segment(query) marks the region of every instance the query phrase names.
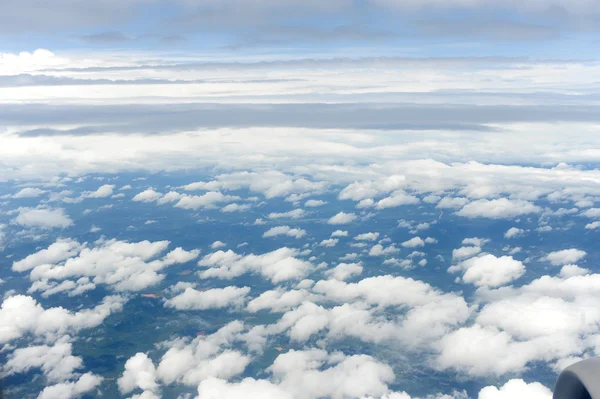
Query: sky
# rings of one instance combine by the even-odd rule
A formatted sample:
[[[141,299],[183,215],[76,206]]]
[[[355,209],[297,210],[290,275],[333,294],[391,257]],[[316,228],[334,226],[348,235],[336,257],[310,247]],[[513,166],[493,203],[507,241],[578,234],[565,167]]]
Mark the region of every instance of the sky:
[[[593,0],[330,0],[188,0],[0,1],[0,385],[8,398],[249,399],[550,399],[558,372],[577,361],[600,355],[600,275],[597,236],[600,226],[600,62],[597,52],[600,3]]]

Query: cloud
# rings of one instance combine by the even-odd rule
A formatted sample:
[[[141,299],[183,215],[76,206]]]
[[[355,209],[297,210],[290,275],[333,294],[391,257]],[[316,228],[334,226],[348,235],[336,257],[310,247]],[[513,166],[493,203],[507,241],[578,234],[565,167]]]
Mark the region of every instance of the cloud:
[[[538,382],[528,383],[520,379],[511,379],[499,389],[493,386],[489,386],[481,389],[478,395],[478,399],[501,399],[520,398],[543,399],[552,399],[552,391]]]
[[[525,230],[514,227],[511,227],[505,232],[504,237],[508,239],[512,238],[517,237],[525,233]]]
[[[477,286],[481,286],[496,287],[512,281],[522,276],[525,272],[525,267],[522,262],[514,259],[510,256],[495,257],[495,255],[487,254],[479,257],[474,257],[464,261],[458,265],[450,268],[449,271],[463,270],[464,272],[462,279],[464,282],[471,283]]]
[[[256,312],[262,310],[268,309],[273,312],[282,312],[290,310],[313,297],[314,295],[305,289],[293,290],[286,290],[282,288],[278,288],[274,290],[265,291],[256,298],[250,301],[247,306],[248,312]]]
[[[40,196],[47,192],[48,191],[37,188],[28,187],[22,189],[11,197],[17,199],[28,198],[35,198]]]
[[[408,248],[422,247],[425,245],[425,241],[419,237],[414,237],[406,241],[401,244],[403,247]]]
[[[363,270],[362,263],[340,263],[334,268],[324,273],[328,276],[337,280],[345,280],[351,277],[356,276],[361,274]]]
[[[457,212],[456,213],[457,215],[470,218],[481,217],[495,219],[511,219],[523,215],[540,212],[541,208],[527,201],[519,200],[512,200],[505,198],[501,198],[499,199],[489,200],[483,199],[474,201],[466,205]]]
[[[18,373],[25,373],[34,368],[40,368],[50,383],[62,382],[72,378],[76,369],[83,368],[83,362],[81,358],[72,356],[72,344],[68,342],[57,342],[52,346],[44,345],[32,346],[16,349],[9,357],[3,368],[4,375],[12,375]]]
[[[372,256],[383,256],[393,254],[400,252],[400,249],[396,248],[393,243],[390,246],[386,247],[380,244],[375,244],[369,251],[369,255]]]
[[[123,374],[117,381],[119,389],[122,394],[127,394],[138,388],[147,391],[155,392],[159,387],[157,380],[156,369],[151,359],[144,353],[136,353],[133,357],[129,358],[125,364],[125,369]]]
[[[111,185],[107,184],[100,187],[95,191],[91,192],[87,192],[82,195],[85,198],[105,198],[111,196],[115,187],[115,185]]]
[[[327,223],[333,225],[338,225],[347,224],[351,223],[356,220],[356,215],[353,213],[349,213],[339,212],[339,213],[330,218]]]
[[[437,203],[436,208],[445,209],[457,209],[461,208],[468,203],[468,199],[461,197],[444,197]]]
[[[452,252],[452,259],[455,260],[460,260],[469,258],[474,256],[480,253],[482,249],[478,246],[463,246],[463,247],[456,249],[455,248]]]
[[[104,319],[113,313],[121,310],[125,300],[119,296],[108,296],[98,305],[94,308],[81,310],[77,312],[72,312],[61,307],[45,309],[32,297],[21,295],[16,295],[5,298],[0,309],[0,343],[7,343],[28,334],[47,339],[52,340],[71,332],[76,332],[81,329],[95,327],[102,323]]]
[[[211,245],[211,248],[214,249],[225,247],[227,245],[224,242],[220,241],[216,240],[218,241],[214,241]]]
[[[330,239],[326,239],[321,241],[319,244],[321,246],[330,247],[334,247],[339,241],[339,239],[331,238]]]
[[[237,212],[242,212],[247,210],[251,208],[251,205],[245,204],[241,205],[239,204],[233,203],[227,205],[221,209],[221,211],[226,213]]]
[[[419,203],[419,199],[411,195],[409,195],[402,191],[396,191],[389,197],[385,198],[381,200],[376,203],[376,209],[383,209],[405,205],[415,204]]]
[[[63,208],[24,208],[22,207],[17,209],[18,214],[14,221],[16,223],[25,227],[32,227],[44,229],[63,228],[71,226],[73,222]]]
[[[316,200],[312,199],[305,202],[305,204],[306,207],[317,207],[322,206],[328,203],[328,202],[321,200]]]
[[[573,248],[549,253],[546,257],[542,258],[555,266],[559,266],[578,262],[579,261],[584,258],[587,254],[585,251]]]
[[[347,237],[348,235],[348,231],[339,230],[335,230],[337,231],[332,232],[331,237]]]
[[[370,232],[368,233],[363,233],[358,235],[354,237],[355,240],[364,241],[374,241],[378,239],[379,235],[379,233],[377,232]]]
[[[263,234],[263,237],[272,237],[282,235],[293,237],[299,239],[306,235],[306,231],[302,229],[298,229],[287,226],[278,226],[270,229]]]
[[[199,266],[208,268],[198,274],[203,279],[213,278],[228,279],[240,276],[246,273],[257,273],[270,280],[274,283],[295,279],[299,279],[307,275],[309,271],[313,268],[313,265],[309,262],[298,259],[299,251],[297,250],[284,247],[261,255],[250,254],[245,256],[239,255],[230,250],[226,252],[220,251],[207,255],[203,259],[198,262]]]
[[[230,286],[223,288],[216,288],[199,291],[189,287],[182,293],[166,301],[165,306],[175,308],[179,310],[194,310],[217,309],[224,308],[229,306],[240,307],[246,302],[246,297],[250,291],[250,287],[238,287]]]
[[[45,387],[38,397],[38,399],[73,399],[81,397],[84,394],[91,391],[100,385],[103,380],[103,378],[91,373],[86,373],[79,377],[78,381],[72,382],[65,382]]]
[[[281,213],[275,212],[270,213],[267,218],[274,219],[283,219],[287,218],[292,219],[298,219],[303,217],[306,213],[303,209],[294,209],[294,210],[286,212]]]
[[[161,258],[159,257],[168,247],[170,241],[159,241],[155,242],[143,241],[135,243],[131,243],[114,239],[110,240],[101,239],[95,242],[93,247],[86,243],[82,244],[70,239],[56,241],[47,248],[31,255],[24,259],[13,263],[13,270],[19,272],[29,271],[29,277],[31,281],[64,280],[71,278],[90,278],[95,285],[105,284],[118,291],[138,291],[157,284],[166,276],[159,271],[171,265],[189,262],[198,257],[200,250],[185,251],[181,248],[177,248],[169,252]],[[77,284],[72,284],[70,288],[76,289]]]
[[[144,191],[139,193],[133,197],[133,201],[140,202],[152,202],[157,200],[163,195],[150,188]]]

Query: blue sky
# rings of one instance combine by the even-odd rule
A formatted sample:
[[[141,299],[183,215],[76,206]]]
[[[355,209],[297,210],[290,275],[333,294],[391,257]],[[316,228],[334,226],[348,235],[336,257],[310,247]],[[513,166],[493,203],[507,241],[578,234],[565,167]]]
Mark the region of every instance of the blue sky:
[[[41,7],[33,0],[0,3],[0,50],[10,52],[47,48],[53,50],[86,50],[127,49],[182,52],[214,52],[228,54],[284,53],[303,54],[344,54],[359,55],[366,53],[383,55],[432,56],[514,55],[547,58],[594,58],[599,38],[597,24],[600,14],[600,6],[594,1],[539,0],[528,2],[489,0],[470,1],[460,0],[441,1],[389,0],[336,0],[327,2],[288,0],[281,1],[191,0],[183,1],[103,0],[92,2],[69,0],[53,1],[51,7]]]

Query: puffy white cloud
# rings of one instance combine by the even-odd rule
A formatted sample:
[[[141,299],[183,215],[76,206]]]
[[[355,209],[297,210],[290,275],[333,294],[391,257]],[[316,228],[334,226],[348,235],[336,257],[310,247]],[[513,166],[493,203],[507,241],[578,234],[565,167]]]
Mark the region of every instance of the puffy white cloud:
[[[29,187],[27,187],[22,189],[11,197],[16,199],[29,198],[35,198],[40,196],[47,192],[46,190],[43,190],[39,188]]]
[[[153,202],[161,198],[162,194],[156,191],[152,188],[149,188],[137,194],[133,197],[133,201],[140,202]]]
[[[84,394],[93,390],[102,382],[103,378],[90,373],[86,373],[79,377],[78,381],[72,382],[65,382],[50,386],[48,386],[39,394],[38,399],[73,399],[81,397]]]
[[[0,344],[10,342],[21,337],[26,334],[30,334],[47,339],[52,340],[71,332],[76,332],[82,329],[94,327],[102,323],[104,319],[113,313],[121,310],[125,300],[119,296],[107,296],[100,304],[93,308],[72,312],[61,307],[45,309],[31,297],[22,295],[16,295],[5,298],[0,309]]]
[[[251,205],[245,204],[241,205],[236,203],[232,203],[227,205],[222,208],[221,209],[222,212],[227,213],[238,212],[242,212],[247,210],[251,208]]]
[[[303,209],[298,208],[291,211],[281,213],[273,212],[268,215],[267,214],[268,218],[273,219],[282,219],[286,218],[293,219],[298,219],[303,217],[306,213]]]
[[[188,251],[178,248],[168,253],[163,258],[156,258],[167,249],[170,241],[159,241],[155,242],[143,241],[136,243],[114,240],[97,240],[92,247],[69,240],[59,240],[47,248],[29,256],[22,260],[13,263],[13,270],[21,272],[30,271],[29,277],[32,281],[45,280],[61,280],[77,277],[89,277],[94,284],[106,284],[119,291],[138,291],[159,283],[164,278],[164,274],[158,273],[163,269],[173,264],[184,263],[194,259],[200,254],[198,250]]]
[[[580,267],[576,265],[566,265],[561,268],[560,272],[560,276],[564,278],[568,278],[570,277],[584,275],[590,273],[590,270],[583,268]]]
[[[600,226],[600,221],[594,221],[594,222],[586,224],[585,226],[585,230],[586,229],[594,230],[599,228]]]
[[[286,290],[282,288],[277,288],[277,289],[264,292],[256,298],[250,301],[247,306],[248,311],[255,312],[266,309],[269,309],[274,312],[283,312],[288,310],[301,304],[301,303],[314,297],[315,296],[305,289],[291,290]]]
[[[249,287],[240,287],[228,286],[230,287],[209,289],[200,291],[190,287],[186,288],[184,292],[166,301],[164,306],[173,307],[180,310],[199,310],[225,308],[230,306],[239,307],[243,305],[246,301],[246,297],[250,291]]]
[[[524,234],[525,232],[525,230],[514,227],[511,227],[505,232],[504,237],[508,239],[511,238],[517,237]]]
[[[452,250],[452,256],[453,260],[460,260],[469,258],[474,256],[480,253],[481,252],[481,248],[477,246],[465,246],[460,248]]]
[[[52,346],[42,345],[16,349],[9,357],[3,368],[4,375],[9,375],[27,372],[34,368],[40,368],[49,382],[52,383],[65,381],[71,379],[75,371],[83,366],[83,362],[81,358],[72,356],[72,346],[70,342],[57,342]]]
[[[205,256],[198,264],[209,268],[199,273],[201,278],[213,278],[230,279],[248,273],[258,273],[276,283],[288,280],[304,278],[313,267],[311,263],[296,258],[299,254],[298,250],[288,248],[284,247],[277,250],[260,255],[251,254],[246,256],[241,256],[230,250],[226,252],[220,251]]]
[[[305,204],[306,207],[318,207],[327,204],[327,202],[322,200],[316,200],[312,199],[305,202]]]
[[[83,194],[82,195],[83,198],[105,198],[111,196],[116,185],[112,185],[106,184],[107,185],[103,185],[96,190],[91,192],[87,192]]]
[[[332,232],[331,237],[347,237],[348,235],[348,231],[339,230],[335,230],[337,231]]]
[[[385,247],[380,244],[375,244],[369,251],[369,255],[372,256],[384,256],[397,253],[401,251],[393,245],[395,244],[393,244],[389,245],[391,246]]]
[[[136,353],[133,357],[129,358],[125,364],[125,369],[123,374],[117,381],[119,389],[122,394],[127,394],[138,388],[146,391],[155,391],[158,389],[159,385],[157,381],[156,369],[151,359],[144,353]]]
[[[167,384],[177,382],[192,386],[196,386],[204,380],[211,377],[227,379],[238,375],[243,372],[250,361],[250,357],[230,348],[235,340],[239,338],[244,328],[242,323],[236,320],[224,326],[214,333],[207,336],[199,336],[190,341],[179,339],[164,344],[170,349],[162,356],[157,368],[156,368],[158,379]]]
[[[16,223],[22,226],[29,227],[35,227],[44,229],[63,228],[71,226],[73,222],[63,208],[30,208],[22,207],[17,209],[18,214],[14,221]]]
[[[251,172],[245,171],[219,175],[213,181],[207,182],[198,182],[189,184],[183,187],[186,191],[204,190],[208,191],[213,190],[237,190],[246,188],[253,192],[261,193],[267,198],[283,197],[293,194],[301,194],[306,193],[319,192],[328,186],[326,182],[313,182],[302,177],[298,178],[288,175],[280,171],[270,170],[271,171]]]
[[[302,229],[292,228],[288,226],[278,226],[270,229],[263,234],[263,237],[272,237],[280,235],[284,235],[296,238],[297,239],[304,237],[306,235],[306,231]]]
[[[404,205],[416,204],[420,202],[418,198],[414,196],[409,195],[402,191],[396,191],[390,196],[381,200],[376,203],[376,208],[380,209],[384,209]]]
[[[327,223],[333,225],[338,225],[347,224],[351,223],[356,220],[357,216],[353,213],[349,213],[339,212],[339,213],[330,218]]]
[[[224,242],[220,241],[217,240],[211,244],[211,248],[214,249],[225,247],[227,245]]]
[[[294,399],[295,396],[285,391],[278,386],[266,380],[258,380],[251,378],[246,378],[239,382],[235,383],[231,383],[214,377],[210,377],[200,382],[198,386],[198,394],[197,399],[221,399],[225,398],[230,399]]]
[[[414,237],[406,241],[401,244],[403,247],[408,248],[423,247],[425,244],[424,240],[419,237]]]
[[[179,208],[186,209],[196,210],[202,208],[214,208],[218,204],[229,202],[236,201],[241,198],[237,196],[225,195],[220,192],[208,192],[200,196],[190,195],[184,195],[180,196],[175,206]]]
[[[462,208],[465,204],[469,203],[467,199],[462,197],[445,197],[440,200],[436,206],[436,208],[445,209],[457,209]]]
[[[480,247],[484,245],[490,241],[489,239],[484,239],[476,237],[471,237],[473,238],[467,238],[463,239],[462,244],[465,245],[471,245]]]
[[[461,268],[464,272],[462,279],[464,282],[471,283],[477,286],[483,286],[496,287],[512,281],[522,276],[525,272],[525,267],[522,262],[514,259],[510,256],[495,257],[494,255],[488,254],[481,256],[468,259],[462,262],[458,265],[449,269],[451,272]]]
[[[329,238],[331,239],[326,239],[321,241],[319,244],[321,246],[330,247],[334,247],[339,241],[339,239],[333,238]]]
[[[363,233],[358,235],[354,237],[355,240],[364,241],[374,241],[378,239],[379,235],[379,233],[377,232],[370,232],[368,233]]]
[[[478,399],[508,399],[519,398],[542,399],[552,399],[552,391],[548,388],[538,382],[528,383],[520,379],[511,379],[501,387],[499,389],[493,386],[489,386],[481,389],[478,395]]]
[[[543,259],[550,262],[553,265],[558,266],[575,263],[579,261],[584,258],[587,254],[585,251],[573,248],[569,249],[556,251],[550,253],[545,257]]]
[[[351,277],[361,274],[363,270],[362,263],[340,263],[334,268],[326,272],[326,275],[332,278],[339,280],[345,280]]]
[[[492,200],[482,199],[471,202],[462,207],[456,214],[460,216],[471,218],[480,217],[495,219],[509,219],[528,214],[541,212],[541,208],[527,201],[521,200],[512,200],[505,198],[500,198]]]

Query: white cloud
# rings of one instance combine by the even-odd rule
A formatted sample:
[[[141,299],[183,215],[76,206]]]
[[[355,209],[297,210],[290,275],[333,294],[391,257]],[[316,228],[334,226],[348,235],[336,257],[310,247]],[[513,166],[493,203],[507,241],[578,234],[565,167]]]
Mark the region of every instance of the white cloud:
[[[520,236],[524,234],[525,232],[525,230],[514,227],[511,227],[505,232],[504,237],[508,239]]]
[[[370,232],[368,233],[363,233],[358,235],[354,237],[355,240],[364,241],[374,241],[378,239],[379,235],[379,233],[377,232]]]
[[[461,216],[470,218],[481,217],[495,219],[509,219],[528,214],[541,212],[541,208],[527,201],[519,200],[512,200],[505,198],[491,200],[483,199],[477,200],[467,204],[455,214]]]
[[[356,215],[353,213],[349,213],[339,212],[339,213],[330,218],[327,223],[333,225],[338,225],[347,224],[351,223],[356,220]]]
[[[337,230],[333,232],[332,231],[331,237],[347,237],[348,235],[348,231]]]
[[[318,207],[327,204],[327,202],[322,200],[316,200],[312,199],[305,202],[305,204],[306,207]]]
[[[251,312],[256,312],[262,310],[268,309],[274,312],[282,312],[290,310],[305,301],[311,299],[314,295],[309,292],[305,289],[291,290],[286,290],[282,288],[277,288],[277,289],[264,292],[256,298],[250,301],[247,306],[247,310]]]
[[[79,377],[78,381],[72,382],[65,382],[50,386],[45,387],[38,397],[38,399],[72,399],[81,397],[84,394],[91,391],[100,385],[103,379],[103,378],[90,373],[86,373]]]
[[[419,199],[415,196],[409,195],[402,191],[398,191],[393,193],[390,197],[385,198],[381,200],[376,203],[376,208],[383,209],[405,205],[415,204],[419,203]]]
[[[246,204],[242,204],[242,205],[236,203],[232,203],[225,206],[226,207],[221,208],[221,211],[227,213],[238,212],[242,212],[247,210],[251,208],[251,205]]]
[[[481,389],[478,395],[478,399],[518,399],[522,398],[537,399],[552,399],[552,391],[538,382],[528,383],[520,379],[511,379],[499,389],[493,386],[489,386]]]
[[[484,245],[490,241],[489,239],[484,239],[476,237],[471,237],[473,238],[467,238],[463,239],[462,244],[465,245],[471,245],[480,247]]]
[[[576,265],[566,265],[561,268],[559,275],[564,278],[569,278],[569,277],[585,275],[590,273],[590,270],[583,268],[580,267]]]
[[[585,226],[585,230],[586,229],[594,230],[599,228],[600,226],[600,221],[594,221],[594,222],[586,224]]]
[[[72,312],[61,307],[45,309],[31,297],[22,295],[16,295],[5,298],[0,309],[0,344],[6,343],[19,338],[26,334],[30,334],[50,340],[54,340],[58,337],[71,332],[76,332],[81,329],[95,327],[102,323],[104,319],[112,313],[120,311],[125,301],[122,297],[116,296],[105,297],[103,301],[94,308],[81,310],[77,312]]]
[[[451,272],[457,269],[462,269],[464,273],[462,278],[463,282],[472,283],[477,286],[481,286],[496,287],[512,281],[522,276],[525,272],[525,267],[522,262],[514,259],[510,256],[495,257],[494,255],[488,254],[482,256],[471,258],[462,262],[458,265],[450,268]]]
[[[224,242],[220,241],[216,241],[211,244],[211,248],[214,249],[225,247],[227,245]]]
[[[461,260],[469,258],[474,256],[480,253],[481,252],[481,248],[477,246],[463,246],[463,247],[456,249],[455,248],[452,252],[452,256],[453,260]]]
[[[226,252],[220,251],[205,256],[198,264],[209,268],[199,273],[200,277],[204,279],[211,278],[229,279],[240,276],[246,273],[258,273],[276,283],[293,279],[299,279],[304,277],[313,268],[312,263],[295,258],[300,254],[298,250],[283,247],[277,250],[260,255],[251,254],[246,256],[241,256],[230,250]]]
[[[41,369],[49,382],[53,383],[65,381],[71,379],[75,371],[83,367],[83,362],[81,358],[72,356],[72,344],[69,342],[57,342],[52,346],[42,345],[16,349],[8,358],[3,368],[4,375],[10,375],[18,373],[25,373],[34,368]]]
[[[22,189],[18,192],[12,196],[12,197],[16,199],[29,198],[35,198],[40,196],[47,192],[48,191],[37,188],[28,187]]]
[[[111,196],[115,187],[115,185],[111,185],[107,184],[100,187],[96,190],[91,192],[87,192],[83,194],[82,195],[83,198],[105,198]]]
[[[556,251],[550,253],[542,259],[548,261],[554,266],[558,266],[575,263],[579,261],[584,258],[587,254],[585,251],[573,248],[564,250]]]
[[[356,276],[361,274],[363,270],[362,263],[340,263],[334,268],[326,272],[326,275],[337,280],[345,280],[351,277]]]
[[[414,237],[406,241],[401,244],[403,247],[408,248],[423,247],[425,244],[424,240],[419,237]]]
[[[272,237],[280,235],[284,235],[292,237],[299,239],[306,235],[306,231],[302,229],[292,228],[288,226],[278,226],[270,229],[263,234],[263,237]]]
[[[246,301],[246,297],[250,291],[250,287],[240,287],[228,286],[230,287],[209,289],[200,291],[190,287],[186,288],[184,292],[166,301],[164,306],[173,307],[180,310],[194,310],[217,309],[231,306],[238,307],[242,306]]]
[[[153,202],[159,199],[162,195],[162,194],[156,191],[152,188],[149,188],[144,191],[139,193],[133,197],[133,201],[140,202]]]
[[[249,357],[231,348],[232,344],[243,330],[243,324],[237,320],[224,326],[214,333],[207,336],[199,336],[190,341],[182,339],[178,339],[165,343],[169,349],[162,357],[156,369],[158,378],[166,384],[177,382],[192,386],[196,386],[204,380],[211,377],[228,379],[242,373],[250,361]]]
[[[380,244],[375,244],[369,251],[369,255],[372,256],[383,256],[393,254],[400,252],[400,250],[394,246],[394,244],[389,245],[391,246],[385,247]]]
[[[196,210],[202,208],[214,208],[218,204],[240,200],[240,197],[237,196],[225,195],[220,192],[214,192],[210,191],[200,196],[190,195],[184,195],[180,196],[175,206],[178,208]]]
[[[63,280],[75,277],[86,277],[91,278],[94,284],[106,284],[118,291],[138,291],[157,284],[165,277],[159,272],[170,265],[187,262],[198,257],[200,250],[186,251],[178,247],[161,258],[157,258],[168,248],[169,241],[159,241],[155,242],[143,241],[136,243],[131,243],[124,241],[102,239],[95,242],[93,247],[69,239],[59,240],[45,249],[13,263],[13,270],[19,272],[30,271],[29,277],[31,281],[48,280]]]
[[[458,209],[462,207],[469,202],[468,201],[467,199],[462,197],[445,197],[440,200],[436,206],[436,208],[445,209]]]
[[[129,358],[125,364],[125,369],[123,374],[117,381],[119,389],[122,394],[127,394],[138,388],[147,391],[156,391],[159,387],[157,380],[156,369],[151,359],[144,353],[136,353],[133,357]]]
[[[198,386],[198,394],[197,398],[210,399],[221,399],[225,398],[230,399],[292,399],[295,397],[271,382],[266,380],[258,380],[251,378],[246,378],[239,382],[230,383],[225,380],[211,377],[200,382]]]
[[[306,212],[304,210],[299,208],[300,209],[295,209],[291,211],[280,213],[274,212],[269,214],[267,218],[274,219],[288,218],[291,219],[298,219],[304,216]]]
[[[65,212],[65,210],[61,208],[24,208],[22,207],[17,209],[18,215],[13,221],[18,224],[27,227],[35,227],[44,229],[63,228],[71,226],[73,222]]]
[[[319,244],[321,246],[330,247],[334,247],[339,241],[339,239],[333,238],[329,238],[331,239],[326,239],[321,241]]]

